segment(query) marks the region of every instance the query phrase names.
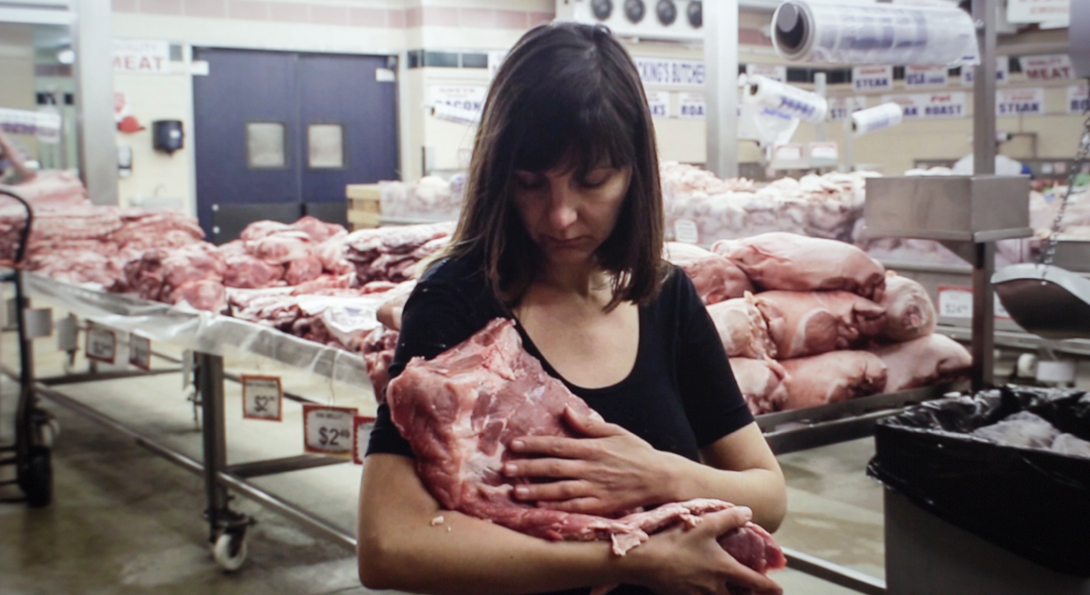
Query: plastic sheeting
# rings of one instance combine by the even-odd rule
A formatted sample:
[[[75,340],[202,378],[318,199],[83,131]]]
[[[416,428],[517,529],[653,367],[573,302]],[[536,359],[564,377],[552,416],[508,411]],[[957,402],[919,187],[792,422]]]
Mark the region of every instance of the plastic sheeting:
[[[51,304],[110,328],[137,333],[152,340],[173,344],[187,349],[217,355],[228,355],[231,349],[272,359],[339,382],[367,386],[370,381],[363,358],[343,350],[299,338],[262,325],[204,311],[188,309],[68,284],[32,274],[25,274],[27,293],[47,299]],[[379,300],[362,300],[360,305],[380,305]]]

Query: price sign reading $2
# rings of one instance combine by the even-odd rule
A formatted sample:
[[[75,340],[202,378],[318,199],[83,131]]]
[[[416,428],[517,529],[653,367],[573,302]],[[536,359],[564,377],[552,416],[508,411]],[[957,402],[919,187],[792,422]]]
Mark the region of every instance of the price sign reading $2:
[[[129,364],[146,371],[150,371],[151,365],[151,346],[150,339],[134,334],[130,334],[130,343]]]
[[[117,344],[116,335],[114,331],[94,326],[87,328],[86,337],[85,356],[89,359],[111,364],[115,363],[116,359],[116,348]]]
[[[283,392],[280,378],[273,376],[249,375],[241,375],[241,380],[243,395],[243,417],[247,419],[256,419],[274,421],[282,421],[282,402]]]
[[[305,451],[309,453],[341,455],[350,455],[353,449],[354,419],[359,411],[355,408],[326,406],[311,404],[303,404]]]

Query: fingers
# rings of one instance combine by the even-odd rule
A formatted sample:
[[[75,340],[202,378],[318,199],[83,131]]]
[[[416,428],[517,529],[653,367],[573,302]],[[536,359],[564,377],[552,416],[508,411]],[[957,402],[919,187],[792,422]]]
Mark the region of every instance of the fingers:
[[[774,581],[768,577],[734,561],[734,563],[737,567],[730,572],[729,584],[733,586],[737,586],[752,590],[761,595],[782,595],[782,588]]]
[[[586,497],[591,494],[591,485],[586,482],[577,480],[544,483],[519,485],[515,487],[514,493],[515,499],[529,501],[560,501]]]
[[[580,497],[575,499],[556,501],[538,501],[538,507],[572,513],[600,515],[606,511],[602,501],[596,497]]]
[[[739,527],[743,526],[752,519],[753,513],[749,507],[741,506],[735,506],[730,508],[716,512],[703,515],[703,521],[700,526],[707,526],[707,530],[712,532],[717,537]]]
[[[574,408],[570,406],[565,407],[564,416],[567,423],[578,433],[584,436],[593,438],[606,437],[625,433],[624,429],[617,425],[608,423],[599,417],[579,412]]]
[[[509,478],[529,477],[534,478],[584,478],[587,474],[586,463],[578,460],[546,458],[542,459],[521,459],[510,461],[503,466],[503,474]]]
[[[587,459],[594,452],[591,445],[586,444],[584,440],[554,436],[525,436],[512,441],[509,446],[510,450],[518,454],[535,455],[542,455],[573,459]]]

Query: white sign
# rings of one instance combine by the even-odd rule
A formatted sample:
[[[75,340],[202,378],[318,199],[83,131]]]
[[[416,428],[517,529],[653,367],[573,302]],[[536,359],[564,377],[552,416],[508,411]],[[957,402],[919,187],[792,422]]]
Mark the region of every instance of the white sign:
[[[1083,114],[1090,111],[1090,87],[1086,84],[1067,86],[1067,112],[1070,114]]]
[[[796,144],[787,144],[775,146],[773,161],[782,162],[797,162],[802,160],[804,154],[802,145]]]
[[[938,308],[940,317],[957,318],[971,318],[973,311],[973,293],[970,287],[946,286],[939,285],[938,290]],[[994,317],[1000,319],[1010,319],[1009,313],[1004,308],[999,300],[998,296],[994,296]]]
[[[134,40],[114,39],[113,48],[113,68],[115,73],[126,74],[170,74],[170,45],[168,41],[150,40]]]
[[[367,447],[367,438],[375,421],[374,417],[356,415],[353,419],[353,446],[352,450],[353,462],[362,466],[366,453]]]
[[[906,87],[912,88],[921,87],[948,86],[948,68],[941,66],[918,66],[906,65],[904,79]]]
[[[949,93],[916,94],[908,95],[888,95],[882,97],[882,103],[894,102],[902,106],[904,119],[933,119],[958,118],[966,116],[966,98],[965,93],[959,92]]]
[[[151,369],[151,346],[150,339],[134,334],[130,334],[130,342],[129,363],[134,366],[147,371]]]
[[[243,403],[243,418],[248,419],[253,419],[275,421],[282,421],[282,403],[283,395],[281,378],[273,376],[249,375],[241,375],[240,380],[242,385]]]
[[[828,100],[829,109],[828,112],[830,121],[839,121],[847,119],[850,114],[867,108],[867,100],[865,96],[854,96],[850,97],[830,98]]]
[[[445,105],[469,112],[478,112],[482,111],[489,87],[481,85],[455,85],[435,84],[429,86],[429,106]]]
[[[705,99],[703,93],[696,93],[684,92],[679,94],[679,117],[685,119],[702,119],[705,117],[706,109]]]
[[[116,361],[116,335],[114,331],[93,326],[88,328],[86,335],[85,356],[89,359],[112,364]]]
[[[677,86],[703,86],[705,79],[705,67],[703,61],[688,61],[667,59],[645,58],[633,58],[640,75],[642,82],[646,85]]]
[[[838,150],[838,146],[836,142],[812,142],[808,144],[809,155],[812,161],[837,161],[839,157]]]
[[[746,74],[750,76],[759,75],[780,82],[787,82],[787,67],[782,65],[754,64],[746,64]]]
[[[699,232],[696,223],[690,219],[676,219],[674,225],[675,241],[684,243],[695,244],[699,244]]]
[[[1045,92],[1043,88],[1023,88],[1021,89],[1006,89],[997,91],[996,112],[997,116],[1043,115],[1045,111]]]
[[[1035,81],[1058,80],[1066,80],[1074,78],[1074,74],[1069,55],[1065,54],[1026,56],[1019,58],[1022,70],[1028,80]]]
[[[1009,80],[1009,58],[1006,56],[999,56],[996,60],[996,80],[998,84],[1006,84]],[[975,71],[975,67],[971,66],[963,66],[961,69],[961,82],[963,86],[972,86],[974,83]]]
[[[311,404],[303,404],[305,451],[310,453],[350,455],[353,448],[354,422],[357,412],[356,408],[326,406]]]
[[[889,90],[893,88],[893,66],[860,66],[852,68],[852,82],[854,91],[870,91]]]
[[[655,118],[665,118],[669,117],[670,93],[666,91],[647,91],[646,93],[651,116]]]
[[[1070,19],[1071,0],[1008,0],[1007,11],[1007,20],[1011,23],[1047,23],[1062,27],[1068,26]]]
[[[506,51],[490,51],[487,55],[487,68],[490,79],[494,79],[498,71],[500,66],[506,57],[507,53]]]

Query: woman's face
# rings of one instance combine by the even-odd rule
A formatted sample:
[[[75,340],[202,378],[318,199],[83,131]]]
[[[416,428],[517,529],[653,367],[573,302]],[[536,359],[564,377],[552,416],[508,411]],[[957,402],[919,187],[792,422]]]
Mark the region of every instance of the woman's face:
[[[515,204],[526,230],[531,238],[540,248],[549,262],[555,264],[582,264],[591,259],[595,251],[610,235],[614,227],[631,179],[631,167],[614,168],[607,165],[590,169],[582,178],[576,171],[561,172],[559,168],[543,172],[515,171],[513,181]]]

